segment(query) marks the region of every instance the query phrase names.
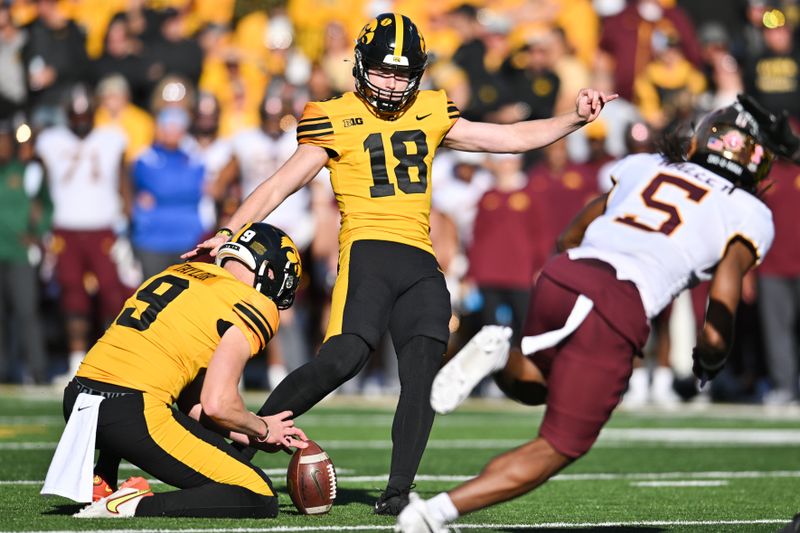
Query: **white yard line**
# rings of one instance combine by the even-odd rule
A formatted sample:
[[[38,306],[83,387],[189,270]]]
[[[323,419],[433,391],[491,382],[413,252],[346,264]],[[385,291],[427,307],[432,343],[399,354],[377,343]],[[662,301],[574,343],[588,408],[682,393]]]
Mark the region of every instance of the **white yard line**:
[[[694,480],[768,479],[783,478],[800,478],[800,470],[783,470],[779,471],[725,471],[626,473],[595,473],[561,474],[554,477],[550,481],[656,481],[675,481],[683,483],[690,483]],[[471,479],[475,475],[427,475],[421,474],[416,476],[415,480],[419,482],[461,482]],[[388,480],[388,474],[381,475],[359,476],[338,475],[337,480],[341,483],[351,483],[384,482]],[[0,480],[0,485],[42,485],[44,480]],[[269,475],[279,476],[285,474],[285,469],[266,469],[263,471]],[[159,480],[149,479],[150,483],[159,484]],[[339,472],[350,472],[353,470],[343,469]]]
[[[695,487],[712,487],[725,486],[729,484],[729,480],[689,480],[687,481],[642,481],[630,483],[630,486],[644,488],[672,488]]]
[[[788,523],[789,519],[765,519],[743,520],[651,521],[587,522],[555,522],[532,524],[474,523],[457,523],[452,526],[459,529],[496,530],[501,529],[521,529],[519,530],[558,528],[599,528],[644,527],[692,526],[753,525],[783,524]],[[368,525],[294,526],[281,526],[258,528],[226,528],[225,531],[231,533],[292,532],[321,531],[359,531],[392,530],[394,525],[377,525]],[[107,530],[116,533],[207,533],[215,530],[211,528],[161,529],[143,529],[119,529]],[[84,530],[54,530],[40,533],[71,533]],[[95,533],[104,530],[91,530]],[[13,533],[1,531],[0,533]]]
[[[602,431],[596,447],[613,447],[645,444],[658,447],[695,447],[699,445],[703,447],[764,446],[800,445],[800,430],[794,429],[697,429],[675,428],[610,428]],[[435,439],[428,442],[427,448],[451,450],[456,449],[508,449],[524,443],[526,439]],[[392,445],[389,439],[374,440],[327,440],[319,439],[320,444],[327,450],[346,449],[351,450],[390,449]],[[0,450],[47,450],[55,448],[56,442],[0,442]]]

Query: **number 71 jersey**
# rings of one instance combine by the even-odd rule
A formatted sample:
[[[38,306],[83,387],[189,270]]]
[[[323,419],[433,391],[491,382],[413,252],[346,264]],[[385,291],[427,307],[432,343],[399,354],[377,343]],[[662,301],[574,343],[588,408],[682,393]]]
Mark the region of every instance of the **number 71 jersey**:
[[[340,249],[357,240],[369,239],[386,240],[407,244],[433,252],[429,235],[429,224],[431,197],[431,167],[435,151],[460,115],[456,106],[448,100],[444,91],[420,91],[411,106],[393,121],[377,117],[368,105],[353,92],[329,100],[307,104],[297,129],[298,144],[314,144],[326,149],[331,157],[328,163],[332,185],[342,217],[339,239]]]
[[[605,213],[590,224],[580,246],[569,251],[570,258],[596,258],[615,266],[618,278],[634,282],[640,293],[648,317],[653,318],[684,289],[698,282],[711,279],[714,270],[732,241],[740,239],[753,250],[759,264],[770,248],[774,235],[772,216],[768,207],[755,196],[733,186],[731,182],[694,163],[667,164],[660,155],[642,154],[628,157],[616,164],[611,173],[615,184],[609,195]]]

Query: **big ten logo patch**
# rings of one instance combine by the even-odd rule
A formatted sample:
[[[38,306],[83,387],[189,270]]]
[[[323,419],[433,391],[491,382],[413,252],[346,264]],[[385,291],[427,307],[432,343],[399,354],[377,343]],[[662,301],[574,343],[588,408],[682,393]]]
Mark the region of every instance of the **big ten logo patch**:
[[[347,128],[352,126],[363,125],[364,122],[362,117],[355,117],[353,118],[348,118],[343,120],[343,127]]]

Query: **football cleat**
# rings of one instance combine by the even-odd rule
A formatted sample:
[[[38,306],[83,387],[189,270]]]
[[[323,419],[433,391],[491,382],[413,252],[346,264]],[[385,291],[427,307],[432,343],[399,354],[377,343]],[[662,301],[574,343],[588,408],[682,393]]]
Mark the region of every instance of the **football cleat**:
[[[431,406],[438,414],[445,414],[451,412],[461,404],[482,379],[502,369],[507,362],[512,331],[509,327],[494,325],[486,325],[438,372],[434,380],[431,393]]]
[[[102,477],[98,475],[94,475],[93,480],[93,490],[92,501],[95,502],[99,500],[112,494],[114,491],[109,485]]]
[[[374,505],[373,514],[396,516],[409,504],[409,492],[413,486],[402,490],[398,490],[392,487],[388,487],[380,496]]]
[[[449,531],[444,524],[432,516],[425,501],[420,498],[416,493],[409,494],[409,503],[399,515],[394,531],[400,533],[436,533]]]
[[[119,489],[108,496],[101,499],[89,505],[72,516],[82,518],[122,518],[134,516],[136,508],[141,500],[145,497],[154,496],[147,481],[141,477],[132,477],[120,485]]]

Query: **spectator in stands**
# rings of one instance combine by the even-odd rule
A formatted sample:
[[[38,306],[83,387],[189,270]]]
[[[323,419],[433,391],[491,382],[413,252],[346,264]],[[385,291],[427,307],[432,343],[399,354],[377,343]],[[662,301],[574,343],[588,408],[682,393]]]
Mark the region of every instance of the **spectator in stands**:
[[[455,52],[451,61],[462,70],[466,75],[469,85],[470,96],[468,104],[462,109],[463,116],[471,120],[480,120],[490,113],[497,110],[505,100],[505,91],[502,85],[502,80],[487,70],[484,59],[487,53],[487,47],[483,40],[486,29],[478,19],[478,12],[474,5],[465,3],[452,10],[449,14],[451,24],[458,34],[461,40],[461,44]]]
[[[762,53],[751,58],[747,64],[744,77],[747,92],[753,96],[773,113],[779,113],[785,109],[796,119],[800,119],[800,52],[793,39],[793,29],[781,11],[773,10],[765,14],[762,32],[766,48]]]
[[[93,274],[100,308],[100,321],[106,326],[115,317],[128,294],[119,278],[117,268],[111,256],[111,250],[116,240],[114,228],[124,224],[121,172],[127,139],[122,131],[112,126],[94,127],[90,95],[85,89],[76,86],[71,93],[68,109],[68,127],[56,126],[43,130],[36,140],[36,153],[44,165],[54,208],[51,251],[56,255],[56,275],[61,293],[61,303],[66,321],[69,350],[69,367],[67,373],[59,377],[59,381],[72,379],[91,341],[92,305],[85,283],[88,274]]]
[[[708,85],[707,95],[702,102],[703,108],[716,108],[731,104],[735,100],[736,95],[744,91],[741,71],[737,60],[730,50],[730,38],[724,27],[716,23],[709,23],[702,26],[698,33],[702,45],[703,61],[703,69]]]
[[[611,72],[615,81],[615,88],[622,98],[632,101],[634,80],[652,59],[651,37],[655,30],[675,32],[680,38],[680,47],[688,61],[698,67],[701,63],[701,54],[691,21],[679,7],[663,7],[659,0],[631,0],[623,11],[604,20],[600,43],[600,52],[596,58],[595,67],[606,72]]]
[[[522,156],[517,154],[494,154],[488,157],[487,165],[494,177],[494,186],[484,194],[479,203],[473,231],[473,239],[468,251],[469,267],[466,277],[468,283],[476,285],[482,298],[481,325],[498,324],[512,327],[513,333],[513,342],[517,344],[526,313],[531,286],[537,270],[545,261],[550,251],[541,249],[541,240],[532,237],[542,226],[540,218],[541,214],[530,190],[526,187],[528,179],[522,169]]]
[[[200,88],[214,95],[220,103],[221,110],[220,123],[220,135],[226,137],[234,135],[240,131],[258,126],[258,106],[266,88],[268,79],[261,66],[251,60],[237,48],[228,48],[218,59],[210,59],[205,63],[202,77],[200,81]]]
[[[188,79],[193,86],[197,86],[201,74],[203,57],[201,48],[196,41],[185,37],[185,16],[183,12],[173,8],[169,8],[161,13],[160,39],[151,44],[145,44],[145,56],[148,62],[148,78],[153,84],[167,74],[179,75]]]
[[[45,127],[66,122],[62,106],[76,82],[87,80],[89,72],[89,62],[85,47],[85,36],[76,24],[61,13],[56,0],[37,0],[38,17],[26,27],[28,39],[22,51],[22,56],[27,70],[28,98],[31,109],[31,121],[34,127]]]
[[[16,27],[11,17],[10,4],[3,1],[0,5],[0,71],[2,75],[0,79],[0,119],[8,119],[24,106],[26,95],[25,67],[21,58],[21,51],[26,41],[26,32]]]
[[[218,222],[218,212],[215,204],[218,200],[222,209],[222,217],[226,212],[231,214],[239,202],[233,200],[223,193],[215,197],[214,190],[215,184],[221,181],[221,176],[230,165],[233,155],[230,140],[219,137],[220,117],[220,109],[219,102],[212,94],[201,91],[198,95],[192,118],[191,134],[186,140],[185,146],[194,156],[202,162],[205,170],[203,182],[204,193],[200,203],[200,217],[205,228],[212,227]]]
[[[130,102],[130,95],[128,83],[122,75],[114,74],[108,77],[103,78],[97,86],[96,93],[98,101],[98,107],[95,113],[95,122],[96,126],[114,125],[125,132],[128,142],[125,157],[126,164],[132,162],[148,147],[152,144],[154,132],[154,123],[150,114]]]
[[[452,219],[457,228],[460,242],[463,247],[468,247],[472,241],[472,235],[478,203],[485,192],[491,188],[493,179],[491,175],[484,167],[485,155],[478,153],[445,150],[443,149],[434,160],[432,173],[438,186],[432,191],[432,205]]]
[[[109,76],[115,74],[122,75],[127,82],[131,100],[139,107],[147,107],[150,93],[153,84],[147,79],[147,64],[142,55],[142,44],[131,35],[128,23],[124,15],[118,15],[112,19],[108,27],[101,56],[92,63],[92,72],[93,82],[97,83]]]
[[[500,112],[503,116],[501,122],[514,122],[520,120],[530,120],[541,119],[552,116],[556,113],[556,104],[560,91],[561,82],[553,68],[553,56],[551,51],[554,40],[550,31],[531,33],[525,46],[508,58],[501,69],[501,73],[508,87],[507,102],[511,103]],[[539,156],[540,152],[531,152],[525,155],[524,168],[529,168]]]
[[[24,354],[27,373],[35,384],[48,382],[46,355],[41,321],[38,311],[38,285],[36,272],[29,261],[29,246],[39,242],[48,225],[51,206],[41,179],[41,172],[36,175],[27,171],[25,162],[20,159],[17,153],[17,142],[13,125],[10,120],[1,120],[0,125],[0,382],[9,381],[10,344],[6,332],[10,325],[17,334],[19,354]],[[11,311],[11,316],[6,315],[7,308]]]
[[[260,183],[274,174],[289,158],[297,148],[295,123],[288,104],[282,99],[280,82],[271,85],[259,107],[260,126],[241,132],[232,139],[234,171],[227,176],[240,176],[241,182],[238,188],[241,200],[246,198]],[[282,327],[268,353],[268,380],[270,389],[274,389],[287,374],[287,370],[291,371],[308,361],[311,352],[302,330],[302,323],[305,317],[297,315],[298,307],[281,312]],[[303,187],[292,195],[269,215],[265,221],[282,229],[292,238],[301,254],[305,254],[314,238],[315,223],[311,210],[311,187]],[[326,170],[320,173],[321,179],[328,179]]]
[[[135,161],[130,171],[130,181],[132,193],[131,221],[132,227],[132,242],[137,256],[141,262],[144,277],[149,278],[173,264],[180,262],[178,255],[189,243],[193,243],[205,233],[199,213],[199,206],[202,195],[205,169],[201,161],[193,157],[181,147],[189,126],[189,114],[180,107],[168,106],[160,111],[156,121],[155,143]]]
[[[543,160],[532,167],[528,172],[528,188],[540,213],[541,231],[536,232],[537,246],[551,253],[555,251],[557,237],[575,216],[597,193],[597,181],[595,170],[590,165],[570,162],[566,149],[566,142],[562,139],[542,149],[544,156]],[[540,270],[544,263],[535,264],[535,271]]]
[[[652,33],[653,58],[636,77],[634,83],[634,102],[638,107],[644,119],[655,129],[660,129],[677,120],[691,116],[699,95],[707,88],[704,75],[686,59],[681,48],[680,38],[677,32],[657,30]]]
[[[334,21],[327,25],[325,32],[324,51],[320,63],[331,84],[333,90],[337,95],[354,89],[352,73],[352,60],[353,56],[351,40],[345,32],[345,28],[339,23]]]
[[[776,161],[769,176],[773,184],[763,198],[772,211],[775,227],[775,240],[771,251],[758,270],[758,306],[765,345],[769,373],[773,388],[764,399],[765,403],[783,405],[798,402],[798,378],[800,374],[800,339],[797,328],[800,311],[800,248],[797,243],[797,230],[800,225],[800,214],[797,209],[800,204],[800,175],[797,167],[783,161]]]

